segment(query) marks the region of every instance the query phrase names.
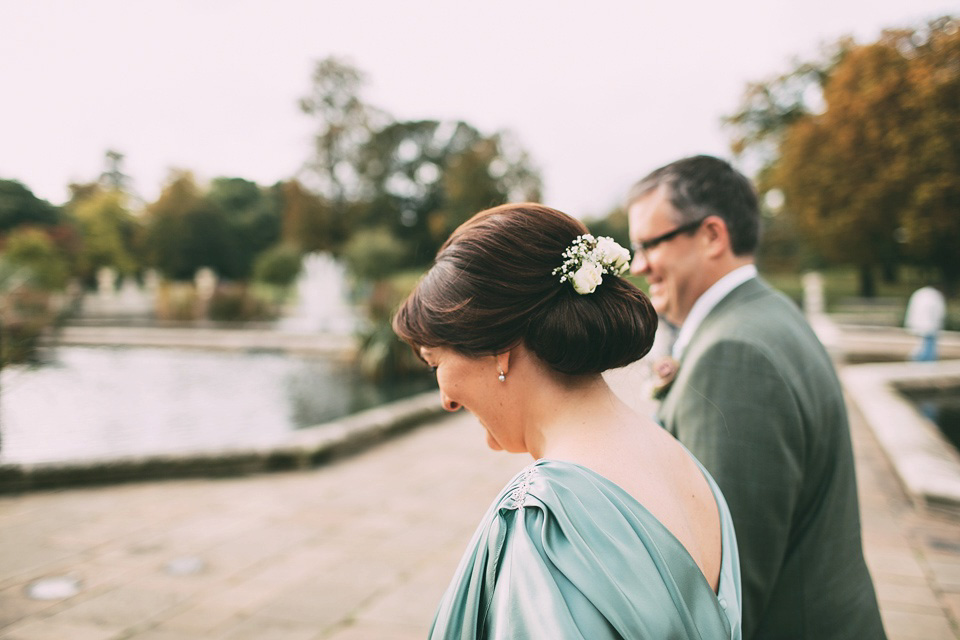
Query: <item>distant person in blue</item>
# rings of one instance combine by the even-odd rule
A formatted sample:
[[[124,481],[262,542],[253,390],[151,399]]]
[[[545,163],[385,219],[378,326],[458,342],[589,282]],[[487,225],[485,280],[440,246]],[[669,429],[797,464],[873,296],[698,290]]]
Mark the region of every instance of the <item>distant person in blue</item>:
[[[719,639],[741,639],[740,573],[735,536],[726,502],[710,475],[682,445],[649,418],[635,413],[610,390],[600,373],[633,362],[648,353],[657,327],[657,316],[647,296],[620,276],[630,264],[629,252],[608,237],[594,238],[579,220],[538,204],[514,204],[481,211],[457,229],[439,251],[434,264],[395,315],[394,329],[436,373],[443,406],[451,412],[464,407],[476,416],[492,449],[527,453],[535,460],[504,487],[481,521],[440,604],[430,635],[433,639]]]
[[[905,327],[911,332],[920,337],[920,343],[911,355],[914,361],[927,362],[938,360],[937,343],[938,334],[944,327],[946,315],[946,303],[943,295],[935,286],[926,286],[919,289],[912,294],[908,302],[905,320]]]

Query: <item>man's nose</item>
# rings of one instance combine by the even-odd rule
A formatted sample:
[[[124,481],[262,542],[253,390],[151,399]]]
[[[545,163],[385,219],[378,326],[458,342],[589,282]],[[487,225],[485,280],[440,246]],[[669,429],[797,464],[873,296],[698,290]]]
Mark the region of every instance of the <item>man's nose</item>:
[[[636,275],[642,274],[648,271],[649,265],[644,253],[641,251],[635,251],[630,267],[631,274]]]
[[[442,405],[445,410],[449,412],[455,412],[461,408],[461,404],[448,398],[441,390],[441,399]]]

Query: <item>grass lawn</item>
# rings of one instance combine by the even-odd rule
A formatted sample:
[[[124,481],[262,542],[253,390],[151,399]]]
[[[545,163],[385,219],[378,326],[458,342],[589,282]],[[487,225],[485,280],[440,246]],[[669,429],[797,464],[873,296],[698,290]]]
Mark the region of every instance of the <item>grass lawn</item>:
[[[919,272],[911,269],[903,269],[897,282],[887,283],[877,279],[877,296],[871,299],[859,297],[859,277],[856,268],[833,268],[820,271],[824,279],[827,312],[843,317],[845,321],[856,322],[858,318],[865,324],[880,324],[890,326],[902,326],[908,299],[914,291],[928,283]],[[776,287],[798,302],[802,299],[801,273],[794,272],[764,273],[763,277]],[[948,299],[947,330],[960,331],[960,298],[955,296]]]
[[[892,326],[902,326],[907,302],[913,291],[927,284],[920,273],[910,269],[902,269],[898,283],[877,282],[877,296],[871,300],[859,297],[859,276],[856,269],[848,268],[822,269],[826,299],[827,311],[847,323]],[[783,292],[800,305],[802,301],[802,272],[777,272],[761,271],[761,275],[773,286]],[[947,330],[960,331],[960,298],[954,296],[948,300]],[[643,277],[628,275],[627,279],[646,292],[649,287]]]

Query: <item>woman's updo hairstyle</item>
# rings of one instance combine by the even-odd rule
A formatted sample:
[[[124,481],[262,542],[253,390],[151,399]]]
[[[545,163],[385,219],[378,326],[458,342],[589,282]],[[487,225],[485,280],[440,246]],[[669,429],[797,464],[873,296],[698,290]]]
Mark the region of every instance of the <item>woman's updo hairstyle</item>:
[[[570,375],[595,374],[628,364],[644,356],[652,346],[658,319],[649,299],[633,285],[620,277],[607,275],[592,294],[581,295],[551,272],[564,262],[563,253],[578,236],[589,232],[581,222],[563,213],[538,204],[526,203],[504,205],[480,212],[456,229],[439,251],[434,264],[399,309],[392,322],[396,334],[414,347],[447,347],[473,357],[502,353],[521,343],[555,371]]]

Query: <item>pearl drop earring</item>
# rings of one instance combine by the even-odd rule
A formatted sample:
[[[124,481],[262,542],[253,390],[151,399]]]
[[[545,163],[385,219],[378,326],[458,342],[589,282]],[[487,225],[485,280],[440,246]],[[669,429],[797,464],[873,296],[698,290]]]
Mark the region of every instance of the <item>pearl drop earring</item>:
[[[505,374],[501,369],[498,376],[498,380],[501,382],[505,382]]]

